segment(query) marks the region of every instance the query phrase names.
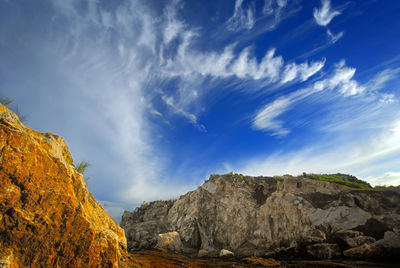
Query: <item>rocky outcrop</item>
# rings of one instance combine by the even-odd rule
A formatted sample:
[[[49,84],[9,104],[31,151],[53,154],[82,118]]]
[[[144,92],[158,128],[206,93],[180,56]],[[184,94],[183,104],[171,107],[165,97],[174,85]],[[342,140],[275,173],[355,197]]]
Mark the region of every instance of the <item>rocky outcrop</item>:
[[[124,213],[120,223],[121,227],[125,228],[125,232],[127,239],[131,243],[128,243],[128,251],[139,249],[150,249],[156,246],[158,239],[158,234],[165,233],[171,229],[167,218],[168,212],[174,203],[173,201],[156,201],[149,204],[144,202],[141,207],[137,208],[134,213]]]
[[[39,133],[25,126],[19,121],[18,117],[4,106],[0,104],[0,260],[0,266],[11,267],[118,267],[126,248],[126,241],[124,232],[96,201],[87,188],[83,176],[74,169],[73,160],[63,139],[50,133]]]
[[[178,232],[181,239],[183,253],[205,256],[218,256],[222,249],[229,250],[237,256],[266,256],[290,251],[300,255],[317,256],[325,258],[341,256],[343,251],[367,243],[382,239],[387,231],[391,231],[400,226],[400,195],[399,191],[354,190],[342,185],[291,176],[277,177],[253,177],[231,174],[225,175],[213,175],[200,187],[182,196],[177,201],[159,201],[143,205],[132,212],[125,211],[122,217],[121,225],[126,231],[129,250],[152,248],[156,245],[158,233]]]

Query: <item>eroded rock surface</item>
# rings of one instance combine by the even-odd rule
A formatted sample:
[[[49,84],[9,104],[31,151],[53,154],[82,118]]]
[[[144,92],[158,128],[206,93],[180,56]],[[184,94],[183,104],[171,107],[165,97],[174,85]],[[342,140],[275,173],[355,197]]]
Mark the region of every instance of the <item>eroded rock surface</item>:
[[[400,226],[400,191],[354,190],[342,185],[289,176],[283,178],[261,177],[253,177],[230,174],[231,175],[213,175],[200,187],[182,196],[177,201],[159,201],[144,205],[133,212],[125,211],[121,223],[127,234],[128,246],[132,250],[153,248],[156,244],[158,234],[175,231],[179,233],[183,247],[181,252],[202,256],[218,256],[222,249],[230,250],[237,256],[260,256],[271,255],[291,250],[299,254],[307,254],[307,247],[329,258],[342,255],[343,250],[366,243],[371,243],[384,237],[385,232],[391,231]],[[143,237],[147,242],[143,243]]]
[[[63,139],[50,133],[39,133],[23,125],[15,114],[0,104],[0,260],[0,266],[13,267],[117,267],[126,248],[126,241],[124,232],[96,201],[87,188],[83,176],[75,170],[72,158]]]

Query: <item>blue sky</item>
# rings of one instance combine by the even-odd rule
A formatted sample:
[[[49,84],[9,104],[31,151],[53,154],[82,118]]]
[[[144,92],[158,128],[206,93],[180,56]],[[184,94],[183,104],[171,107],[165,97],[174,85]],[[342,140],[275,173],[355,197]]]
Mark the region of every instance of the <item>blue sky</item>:
[[[374,184],[400,184],[400,33],[400,1],[259,0],[255,1],[85,1],[81,0],[25,1],[0,0],[0,95],[10,97],[28,117],[27,125],[41,132],[52,132],[65,138],[75,161],[86,160],[91,162],[89,187],[97,199],[130,206],[146,201],[175,197],[197,187],[212,173],[236,172],[253,175],[299,174],[303,172],[341,172],[353,174]]]

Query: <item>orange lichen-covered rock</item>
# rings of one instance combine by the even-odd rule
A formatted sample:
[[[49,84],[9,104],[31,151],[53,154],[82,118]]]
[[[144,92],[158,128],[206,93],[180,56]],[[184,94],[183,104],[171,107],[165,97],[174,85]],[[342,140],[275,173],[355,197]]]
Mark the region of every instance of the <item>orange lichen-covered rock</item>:
[[[39,133],[23,125],[19,120],[17,116],[4,106],[0,104],[0,260],[0,266],[13,267],[117,267],[125,253],[126,243],[124,232],[97,202],[88,190],[82,175],[75,170],[71,156],[63,138],[49,133]]]

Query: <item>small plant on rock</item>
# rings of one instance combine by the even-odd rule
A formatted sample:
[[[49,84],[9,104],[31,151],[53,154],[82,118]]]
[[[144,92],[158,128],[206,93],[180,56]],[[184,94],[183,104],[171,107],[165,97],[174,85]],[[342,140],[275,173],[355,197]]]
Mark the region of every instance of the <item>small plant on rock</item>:
[[[87,169],[90,165],[87,161],[84,160],[80,162],[75,165],[76,170],[80,173],[83,174],[85,173]]]
[[[5,106],[7,106],[13,102],[14,101],[6,97],[0,97],[0,103]]]
[[[22,123],[26,121],[27,119],[27,117],[21,113],[17,105],[14,110],[14,112],[18,117],[19,119]]]

